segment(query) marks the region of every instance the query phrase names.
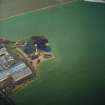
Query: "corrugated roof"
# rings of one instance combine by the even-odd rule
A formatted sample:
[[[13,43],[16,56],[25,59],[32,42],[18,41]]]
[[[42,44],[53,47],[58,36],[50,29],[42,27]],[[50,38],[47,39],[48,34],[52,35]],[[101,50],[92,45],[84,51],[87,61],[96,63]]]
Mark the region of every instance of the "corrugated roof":
[[[4,71],[0,71],[0,82],[1,82],[8,78],[10,74],[8,73],[10,72]]]
[[[20,61],[14,65],[9,71],[9,72],[13,78],[16,83],[17,81],[23,79],[24,77],[28,77],[27,76],[32,74],[32,71],[31,70],[24,62]]]

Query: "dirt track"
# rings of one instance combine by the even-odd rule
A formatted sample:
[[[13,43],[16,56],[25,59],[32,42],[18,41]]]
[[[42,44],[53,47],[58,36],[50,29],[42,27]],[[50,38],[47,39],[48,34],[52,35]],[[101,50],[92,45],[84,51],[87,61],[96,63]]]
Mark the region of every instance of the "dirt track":
[[[0,19],[3,18],[1,19],[6,18],[14,15],[18,15],[18,14],[33,10],[42,8],[48,6],[57,4],[69,1],[71,0],[0,0]]]

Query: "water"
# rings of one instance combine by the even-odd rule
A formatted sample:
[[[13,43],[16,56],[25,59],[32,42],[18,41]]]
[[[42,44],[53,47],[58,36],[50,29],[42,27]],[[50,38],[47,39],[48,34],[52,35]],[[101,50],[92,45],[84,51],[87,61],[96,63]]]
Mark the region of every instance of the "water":
[[[35,105],[104,105],[104,69],[104,46],[105,24],[105,5],[101,4],[90,3],[80,2],[69,4],[63,6],[59,6],[56,8],[46,10],[38,12],[32,13],[3,21],[0,22],[0,35],[15,40],[19,40],[27,38],[33,35],[45,35],[49,40],[54,51],[57,56],[55,60],[46,62],[40,65],[39,70],[39,74],[35,81],[23,90],[17,94],[13,97],[17,104],[18,105],[30,105],[28,104]]]

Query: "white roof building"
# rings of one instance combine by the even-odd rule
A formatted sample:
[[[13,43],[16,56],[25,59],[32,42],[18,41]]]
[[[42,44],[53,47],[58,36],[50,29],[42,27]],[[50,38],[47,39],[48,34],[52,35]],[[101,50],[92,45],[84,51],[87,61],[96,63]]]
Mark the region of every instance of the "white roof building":
[[[10,77],[12,77],[14,82],[17,82],[32,74],[32,71],[31,70],[23,61],[19,60],[18,61],[16,60],[14,58],[14,57],[10,55],[5,47],[1,47],[3,48],[0,48],[0,82],[1,82],[9,78]],[[15,63],[14,61],[14,59],[16,61]]]
[[[0,49],[0,66],[1,64],[4,69],[8,69],[14,62],[15,61],[13,56],[10,55],[5,47],[1,48]]]
[[[24,62],[19,62],[21,63],[18,63],[13,67],[9,70],[9,72],[11,75],[11,76],[15,82],[17,82],[26,77],[32,74],[32,72],[30,68],[28,67],[27,66]]]
[[[8,55],[8,53],[5,47],[4,47],[0,49],[0,55],[4,54],[7,55]]]
[[[1,82],[9,78],[10,74],[8,72],[4,71],[0,71],[0,82]]]

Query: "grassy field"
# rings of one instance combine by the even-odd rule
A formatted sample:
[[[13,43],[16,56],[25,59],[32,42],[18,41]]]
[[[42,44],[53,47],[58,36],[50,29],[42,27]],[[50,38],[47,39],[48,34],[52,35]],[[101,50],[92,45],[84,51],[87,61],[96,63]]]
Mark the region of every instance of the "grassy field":
[[[0,37],[4,36],[11,39],[16,40],[24,39],[33,35],[44,35],[48,38],[51,43],[53,50],[56,54],[57,58],[54,61],[46,62],[40,65],[39,70],[39,75],[33,83],[17,94],[13,97],[17,104],[18,105],[75,105],[104,105],[104,94],[105,90],[104,85],[104,59],[105,55],[104,51],[105,27],[105,5],[103,4],[88,3],[82,2],[76,2],[78,3],[67,4],[63,6],[58,6],[58,7],[32,13],[21,16],[16,17],[0,22]]]

